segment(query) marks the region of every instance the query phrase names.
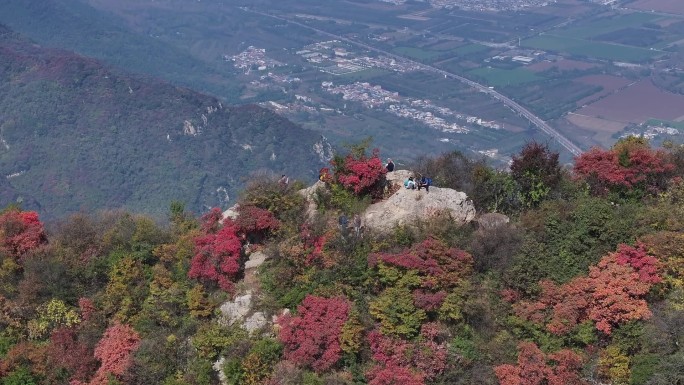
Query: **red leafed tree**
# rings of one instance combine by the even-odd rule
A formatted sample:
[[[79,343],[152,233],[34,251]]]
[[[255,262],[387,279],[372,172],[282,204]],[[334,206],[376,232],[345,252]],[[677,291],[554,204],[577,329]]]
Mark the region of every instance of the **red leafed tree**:
[[[655,284],[662,282],[662,279],[660,275],[661,263],[657,258],[648,254],[646,245],[641,242],[638,242],[635,248],[624,244],[620,244],[615,255],[616,260],[619,264],[631,266],[639,275],[639,281]]]
[[[208,212],[203,215],[200,220],[203,233],[213,233],[217,232],[220,227],[223,214],[220,208],[214,207]]]
[[[396,337],[386,336],[377,331],[370,332],[368,338],[371,350],[372,358],[376,365],[366,374],[370,384],[379,376],[386,376],[390,371],[386,370],[402,368],[404,373],[411,373],[415,379],[426,380],[431,380],[435,378],[445,370],[447,361],[448,351],[445,343],[436,341],[440,328],[434,323],[428,323],[422,326],[420,337],[417,341],[410,342]]]
[[[107,329],[95,348],[94,355],[101,363],[95,375],[88,384],[91,385],[105,385],[109,383],[109,377],[112,376],[120,380],[132,364],[132,356],[139,346],[140,342],[140,338],[137,332],[130,326],[117,323]]]
[[[191,262],[191,266],[188,274],[190,278],[194,278],[202,280],[206,282],[216,283],[222,289],[228,292],[232,292],[234,286],[233,282],[240,270],[241,242],[237,234],[238,228],[232,221],[226,220],[221,228],[215,233],[211,233],[195,238],[195,254]]]
[[[0,214],[0,249],[15,258],[19,258],[27,252],[47,242],[43,225],[40,221],[37,213],[32,211],[9,210],[4,213]]]
[[[94,303],[91,299],[84,297],[78,299],[78,303],[81,313],[81,317],[84,321],[88,321],[92,316],[96,310]]]
[[[579,377],[584,361],[580,355],[568,349],[564,349],[546,356],[554,365],[550,373],[548,373],[549,385],[582,385],[587,383]]]
[[[414,366],[423,374],[426,379],[431,380],[443,373],[446,368],[447,362],[448,350],[446,342],[438,342],[437,338],[440,333],[441,329],[436,323],[427,323],[422,325],[421,329],[420,338],[416,345],[416,351],[412,357]]]
[[[580,372],[583,360],[579,355],[569,350],[562,350],[552,354],[546,355],[533,342],[521,342],[518,347],[518,358],[517,365],[504,364],[494,368],[495,373],[501,385],[583,385],[587,383],[580,378]]]
[[[69,374],[71,380],[84,381],[91,376],[97,367],[97,363],[91,349],[86,345],[78,341],[77,334],[73,329],[62,327],[54,330],[51,335],[49,344],[47,348],[48,362],[52,372],[57,372],[61,370],[66,370]]]
[[[430,292],[423,289],[417,289],[413,291],[414,305],[419,308],[428,311],[437,311],[444,301],[447,296],[447,291],[441,290],[435,293]]]
[[[462,280],[471,276],[473,272],[473,258],[468,252],[455,248],[449,248],[442,242],[433,238],[429,238],[412,248],[396,254],[382,253],[370,254],[369,263],[372,267],[379,261],[389,265],[400,267],[409,270],[417,270],[425,279],[425,285],[429,287],[442,288],[451,288]]]
[[[519,317],[538,324],[545,324],[547,329],[551,332],[559,335],[567,333],[580,323],[588,318],[588,312],[592,302],[592,290],[593,286],[591,280],[585,277],[579,277],[564,285],[559,286],[550,281],[539,282],[542,290],[540,297],[535,301],[524,301],[514,304],[514,310]]]
[[[284,354],[286,359],[304,366],[309,366],[315,371],[319,373],[329,369],[339,361],[342,352],[339,339],[343,326],[348,319],[350,308],[349,301],[343,297],[326,298],[307,295],[297,310],[297,316],[286,315],[277,320],[281,327],[279,338],[285,347]]]
[[[368,334],[367,339],[370,345],[373,361],[374,361],[382,366],[403,367],[407,367],[411,365],[409,354],[413,347],[405,340],[384,335],[378,331],[373,331]]]
[[[258,241],[262,239],[267,233],[279,229],[280,223],[270,211],[251,205],[241,206],[237,209],[239,214],[235,221],[238,228],[238,232],[253,240]]]
[[[578,277],[560,286],[548,281],[541,281],[542,293],[536,301],[522,301],[513,305],[515,313],[520,317],[534,323],[545,325],[550,332],[560,335],[568,333],[580,323],[587,320],[593,321],[599,331],[610,335],[613,327],[631,320],[645,319],[651,315],[644,297],[650,289],[653,283],[658,281],[656,262],[646,255],[641,246],[637,249],[622,245],[616,253],[611,253],[601,259],[597,265],[590,267],[589,277]]]
[[[597,329],[607,334],[611,333],[613,326],[632,320],[645,319],[652,316],[647,303],[643,297],[651,289],[651,284],[640,280],[640,276],[630,265],[619,264],[614,253],[603,258],[597,266],[590,268],[589,278],[593,281],[594,289],[592,294],[593,302],[589,312],[589,318],[595,322]]]
[[[374,149],[370,158],[363,154],[348,154],[344,159],[336,159],[332,162],[335,169],[335,179],[347,189],[352,190],[355,194],[360,195],[372,192],[373,189],[378,187],[379,183],[384,177],[387,171],[379,158],[379,149]]]
[[[417,373],[407,368],[399,366],[387,366],[383,367],[377,366],[367,372],[366,375],[369,385],[424,385],[425,383],[423,376],[419,373]]]
[[[594,193],[601,195],[611,191],[637,193],[643,194],[661,191],[665,188],[668,177],[674,169],[674,165],[668,160],[665,152],[651,149],[648,144],[637,139],[632,139],[617,143],[611,150],[605,150],[598,148],[594,148],[584,153],[575,159],[574,171],[576,176],[586,181]]]

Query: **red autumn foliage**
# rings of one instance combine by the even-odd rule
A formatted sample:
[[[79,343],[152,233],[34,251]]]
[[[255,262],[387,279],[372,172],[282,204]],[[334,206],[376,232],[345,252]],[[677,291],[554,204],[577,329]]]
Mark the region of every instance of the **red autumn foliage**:
[[[635,248],[624,244],[620,244],[615,255],[616,260],[619,264],[631,266],[639,275],[639,280],[643,282],[654,284],[661,283],[662,279],[659,272],[662,267],[660,262],[656,257],[649,255],[645,244],[641,242],[638,242]]]
[[[37,213],[32,211],[9,210],[0,215],[0,250],[18,259],[27,252],[36,248],[47,241],[43,225],[40,221]]]
[[[428,311],[434,311],[438,310],[447,296],[447,292],[443,290],[433,293],[422,289],[418,289],[413,292],[414,305],[418,308]]]
[[[501,290],[500,294],[503,299],[507,302],[512,303],[517,302],[521,297],[521,293],[518,291],[514,289],[508,288],[504,288],[506,289]]]
[[[468,252],[455,248],[449,248],[442,242],[433,238],[429,238],[412,248],[396,254],[384,253],[377,253],[369,255],[369,266],[375,266],[379,260],[386,264],[410,270],[415,270],[425,278],[423,286],[427,288],[449,288],[455,286],[462,280],[471,276],[473,272],[473,258]]]
[[[270,232],[279,229],[280,223],[270,211],[251,205],[241,206],[237,209],[239,214],[235,221],[239,233],[242,234],[251,239],[255,239],[260,240]]]
[[[223,214],[220,208],[214,207],[209,212],[204,214],[200,219],[201,223],[202,233],[213,233],[217,232],[220,227]]]
[[[650,290],[652,284],[640,280],[639,274],[629,266],[620,264],[615,257],[615,253],[603,258],[596,267],[591,267],[589,275],[593,282],[594,287],[593,294],[593,303],[589,311],[589,316],[596,324],[596,328],[606,334],[610,334],[613,326],[633,320],[650,318],[651,314],[647,302],[643,298]]]
[[[341,165],[333,163],[335,167],[335,179],[347,189],[352,190],[355,194],[360,195],[370,192],[385,175],[387,171],[379,157],[379,149],[374,149],[371,158],[361,154],[358,158],[351,154],[347,155]]]
[[[49,344],[47,348],[48,363],[52,371],[57,372],[61,370],[66,370],[69,374],[70,380],[84,381],[91,376],[97,367],[97,363],[93,355],[93,351],[86,345],[78,341],[78,337],[75,331],[69,328],[62,327],[54,330],[51,335]]]
[[[514,311],[519,317],[537,324],[543,324],[551,332],[558,335],[567,333],[586,320],[594,321],[597,330],[610,335],[613,327],[631,320],[645,319],[650,317],[651,313],[644,298],[653,284],[660,281],[657,271],[657,260],[647,255],[642,244],[636,248],[620,244],[618,252],[608,254],[595,266],[591,267],[588,277],[578,277],[565,284],[559,286],[549,281],[540,282],[542,293],[536,301],[522,301],[514,304]]]
[[[406,341],[401,339],[383,335],[378,331],[373,331],[368,334],[367,339],[370,345],[373,361],[385,366],[399,367],[397,366],[405,367],[410,366],[409,352],[412,348],[410,344]]]
[[[518,347],[519,352],[517,366],[506,364],[495,367],[494,371],[501,385],[583,385],[587,383],[579,377],[583,361],[582,357],[570,350],[565,349],[552,354],[545,354],[532,342],[521,342]]]
[[[574,171],[576,176],[586,181],[590,186],[593,192],[600,195],[606,194],[610,191],[641,188],[645,192],[651,193],[662,191],[666,185],[666,179],[674,169],[674,165],[667,160],[666,154],[662,151],[655,151],[647,146],[618,146],[610,150],[605,150],[598,148],[593,148],[575,159]]]
[[[338,362],[342,352],[339,339],[343,326],[348,319],[350,308],[349,301],[343,297],[326,298],[307,295],[297,310],[298,315],[293,317],[288,314],[277,320],[281,327],[279,338],[285,347],[284,354],[286,359],[303,366],[308,366],[318,373],[328,370]]]
[[[232,292],[234,286],[233,282],[237,277],[240,270],[241,242],[237,234],[238,228],[232,221],[226,220],[221,228],[215,233],[211,233],[195,238],[195,254],[191,262],[191,266],[187,276],[216,284],[222,289],[228,292]]]
[[[337,257],[336,253],[329,253],[325,251],[326,246],[331,239],[334,239],[335,231],[329,228],[325,233],[318,235],[314,234],[309,225],[305,224],[301,227],[299,236],[304,248],[303,252],[298,257],[299,264],[307,267],[316,266],[324,268],[329,268],[339,263],[340,261]]]
[[[80,310],[82,319],[87,322],[92,316],[95,313],[96,309],[94,303],[91,299],[83,297],[79,299],[78,303]]]
[[[107,329],[95,348],[94,355],[101,363],[93,378],[86,384],[91,385],[108,385],[111,377],[121,380],[131,366],[133,353],[136,351],[140,343],[140,337],[136,331],[130,326],[117,323]],[[84,385],[79,380],[71,380],[70,385]]]
[[[426,323],[421,326],[420,339],[416,346],[416,351],[413,356],[413,365],[429,380],[434,379],[445,371],[447,364],[448,348],[446,342],[438,342],[437,338],[440,333],[440,327],[435,323]]]
[[[369,385],[424,385],[425,383],[423,376],[419,373],[414,372],[407,368],[399,366],[387,366],[383,367],[377,366],[367,372],[366,375]]]
[[[382,381],[376,377],[386,378],[391,372],[386,369],[404,369],[402,373],[411,373],[414,379],[420,379],[422,384],[423,379],[430,380],[434,379],[446,369],[448,350],[445,342],[437,342],[437,337],[440,332],[439,327],[433,323],[428,323],[422,326],[419,341],[409,342],[399,338],[383,335],[377,331],[372,332],[367,336],[371,349],[372,358],[376,365],[366,374],[370,384],[375,380]]]

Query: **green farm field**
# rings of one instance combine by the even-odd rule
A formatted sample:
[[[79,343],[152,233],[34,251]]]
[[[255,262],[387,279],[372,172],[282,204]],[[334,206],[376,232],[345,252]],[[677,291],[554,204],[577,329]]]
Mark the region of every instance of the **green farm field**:
[[[658,126],[670,127],[675,128],[680,130],[684,130],[684,122],[680,122],[670,121],[658,119],[649,119],[646,123],[647,125]]]
[[[661,54],[659,51],[628,46],[589,41],[580,39],[550,35],[543,35],[522,41],[523,46],[536,49],[559,52],[566,52],[575,55],[592,57],[616,61],[633,62],[643,62]]]
[[[564,29],[556,30],[553,32],[555,35],[572,38],[587,39],[600,35],[632,27],[640,27],[661,17],[644,13],[633,13],[611,18],[604,18],[596,20],[580,26]]]
[[[415,47],[401,47],[397,47],[392,50],[397,53],[397,54],[407,56],[413,59],[423,61],[429,61],[437,58],[440,56],[444,55],[444,52],[428,50]]]
[[[480,68],[469,71],[469,73],[486,80],[487,84],[499,87],[504,86],[508,86],[526,83],[544,79],[543,77],[538,76],[534,73],[526,69],[518,68],[509,70],[505,69],[491,68]]]

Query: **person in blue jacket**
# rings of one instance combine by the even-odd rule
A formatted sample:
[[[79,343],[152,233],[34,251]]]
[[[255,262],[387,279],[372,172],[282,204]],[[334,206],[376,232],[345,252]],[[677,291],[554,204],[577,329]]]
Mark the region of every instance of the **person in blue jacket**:
[[[432,182],[431,178],[425,177],[427,176],[422,176],[418,183],[418,190],[419,190],[424,187],[427,193],[428,191],[429,193],[429,186],[430,186]]]

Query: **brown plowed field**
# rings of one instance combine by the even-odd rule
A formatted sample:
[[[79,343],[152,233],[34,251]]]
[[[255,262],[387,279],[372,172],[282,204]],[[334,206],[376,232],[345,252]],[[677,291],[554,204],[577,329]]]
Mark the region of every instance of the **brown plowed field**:
[[[644,79],[635,84],[630,86],[576,111],[578,114],[603,118],[609,120],[627,123],[642,123],[650,118],[654,118],[666,120],[673,120],[682,116],[684,112],[684,96],[664,91],[654,86],[649,79]]]
[[[588,75],[574,80],[582,83],[604,87],[603,90],[577,101],[576,105],[581,106],[593,102],[614,92],[619,89],[624,87],[631,83],[631,81],[627,79],[608,75]]]

